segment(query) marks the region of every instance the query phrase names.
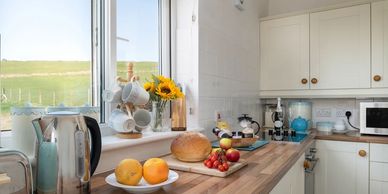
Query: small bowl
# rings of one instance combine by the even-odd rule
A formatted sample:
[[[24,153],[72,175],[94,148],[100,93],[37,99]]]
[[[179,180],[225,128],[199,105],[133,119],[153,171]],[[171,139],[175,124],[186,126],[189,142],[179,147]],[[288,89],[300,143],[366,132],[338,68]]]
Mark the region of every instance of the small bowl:
[[[123,189],[128,192],[131,193],[141,194],[142,193],[151,193],[156,191],[160,189],[164,186],[165,186],[169,185],[176,181],[179,177],[178,173],[174,172],[176,171],[169,170],[168,180],[165,181],[161,183],[152,185],[147,183],[144,179],[145,178],[142,178],[138,185],[134,186],[125,185],[117,182],[116,178],[114,173],[113,173],[106,177],[105,181],[110,185],[116,187]]]

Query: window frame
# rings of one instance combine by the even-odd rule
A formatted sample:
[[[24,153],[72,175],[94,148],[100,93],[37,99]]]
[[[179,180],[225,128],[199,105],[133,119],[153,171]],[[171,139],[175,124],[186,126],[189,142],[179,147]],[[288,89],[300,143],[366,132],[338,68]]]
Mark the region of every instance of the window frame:
[[[93,44],[93,59],[95,59],[95,64],[93,70],[93,88],[95,92],[93,100],[94,105],[100,106],[100,122],[103,126],[107,121],[113,108],[111,104],[103,101],[101,96],[103,91],[115,83],[115,79],[117,70],[117,62],[116,58],[117,54],[116,50],[117,46],[116,42],[117,34],[116,35],[117,28],[116,17],[117,9],[116,11],[117,0],[112,0],[108,1],[102,0],[96,0],[95,4],[93,7],[93,37],[95,42]],[[163,76],[171,77],[171,0],[158,0],[159,20],[159,71]]]

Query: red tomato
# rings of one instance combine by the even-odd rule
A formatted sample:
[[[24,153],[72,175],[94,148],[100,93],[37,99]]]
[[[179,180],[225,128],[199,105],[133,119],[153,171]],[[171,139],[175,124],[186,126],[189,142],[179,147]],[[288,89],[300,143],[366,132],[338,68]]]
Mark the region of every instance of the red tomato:
[[[226,162],[222,164],[226,172],[229,168],[229,166],[227,162]]]
[[[218,168],[219,171],[224,172],[225,170],[223,166],[224,165],[219,165]]]
[[[213,168],[217,168],[220,164],[221,163],[217,160],[213,162]]]

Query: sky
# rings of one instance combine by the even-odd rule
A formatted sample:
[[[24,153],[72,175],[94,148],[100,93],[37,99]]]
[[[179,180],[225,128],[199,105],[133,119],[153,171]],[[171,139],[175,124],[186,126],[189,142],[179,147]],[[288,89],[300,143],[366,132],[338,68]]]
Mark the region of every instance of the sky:
[[[0,0],[0,23],[1,45],[1,58],[9,60],[90,60],[91,56],[91,0]],[[120,40],[117,40],[117,60],[122,61],[158,61],[158,0],[117,0],[117,36],[130,40],[129,42]]]

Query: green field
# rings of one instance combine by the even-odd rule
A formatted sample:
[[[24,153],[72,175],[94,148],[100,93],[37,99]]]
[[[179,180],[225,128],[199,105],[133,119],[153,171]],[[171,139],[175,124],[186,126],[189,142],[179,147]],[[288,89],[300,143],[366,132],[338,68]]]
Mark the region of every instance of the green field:
[[[86,61],[1,61],[0,66],[0,93],[7,97],[7,100],[0,103],[1,122],[5,123],[4,118],[9,117],[9,111],[11,106],[21,106],[26,102],[30,102],[36,106],[54,106],[63,103],[68,106],[81,106],[85,104],[91,104],[91,67],[90,62]],[[151,78],[151,74],[158,74],[158,62],[134,62],[134,71],[136,75],[140,76],[142,84],[146,80]],[[119,76],[126,77],[127,67],[127,62],[120,61],[117,65],[117,73]]]

